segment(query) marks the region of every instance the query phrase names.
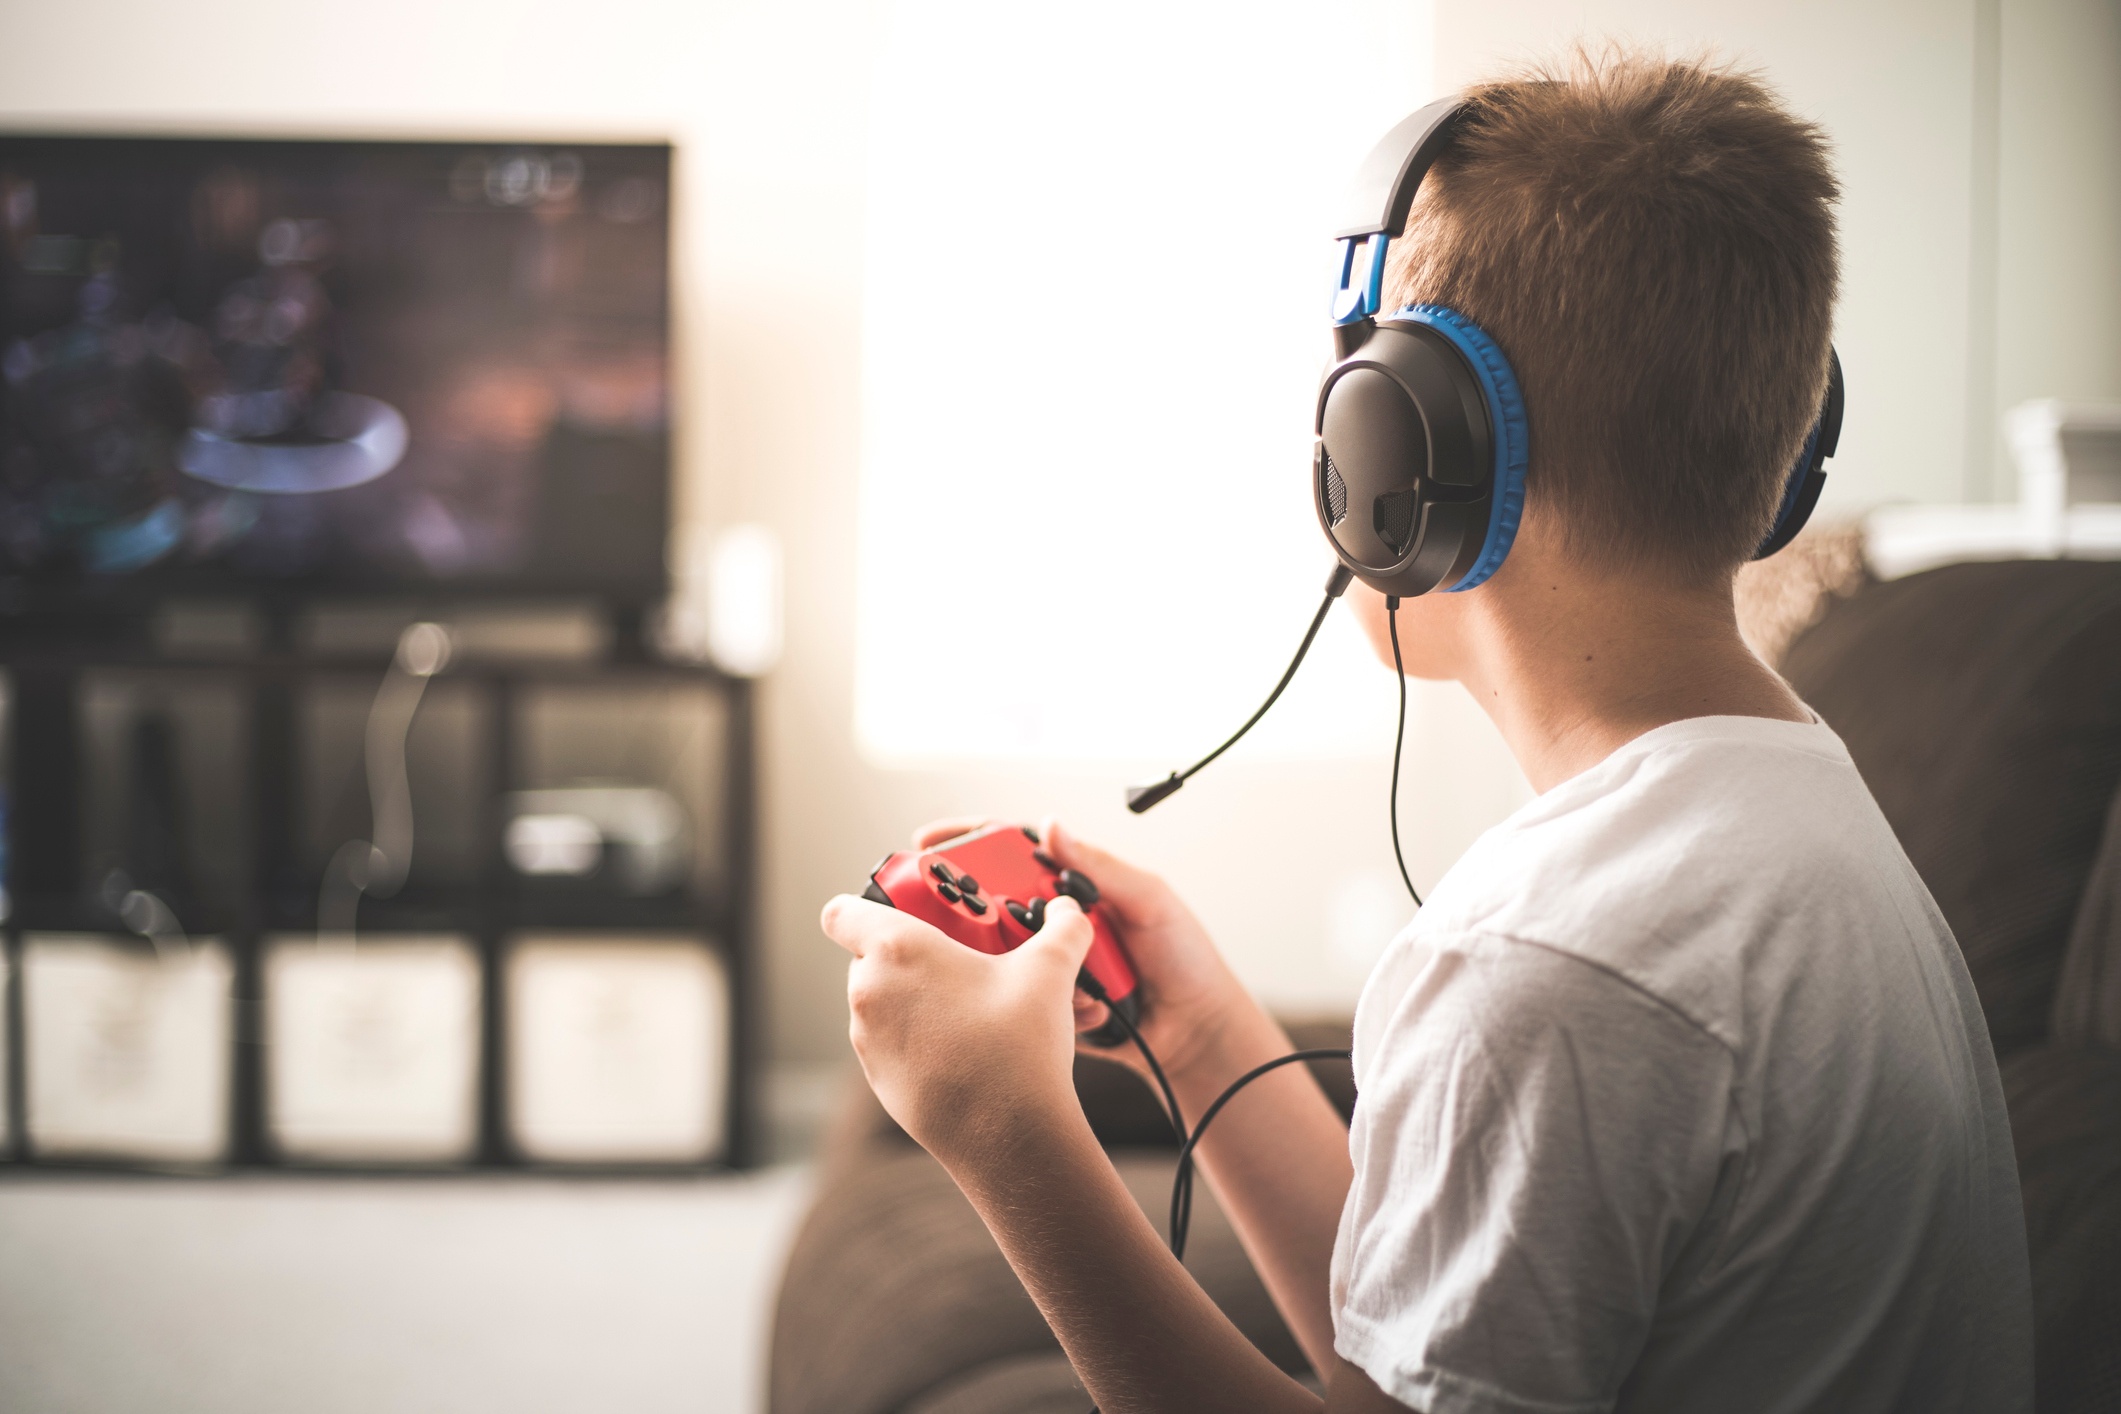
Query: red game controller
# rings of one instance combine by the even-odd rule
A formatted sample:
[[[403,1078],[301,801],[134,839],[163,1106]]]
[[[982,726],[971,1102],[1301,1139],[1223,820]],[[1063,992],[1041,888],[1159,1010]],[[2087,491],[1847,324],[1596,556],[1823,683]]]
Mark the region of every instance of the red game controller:
[[[999,955],[1015,949],[1042,928],[1047,901],[1062,894],[1076,899],[1090,922],[1094,937],[1082,970],[1095,985],[1083,988],[1131,1023],[1139,1019],[1138,979],[1101,906],[1096,885],[1076,871],[1064,868],[1040,849],[1040,836],[1028,826],[990,825],[924,850],[894,852],[873,869],[864,897],[911,914],[977,951]],[[1127,1039],[1128,1031],[1119,1019],[1111,1019],[1083,1036],[1095,1045],[1114,1046]]]

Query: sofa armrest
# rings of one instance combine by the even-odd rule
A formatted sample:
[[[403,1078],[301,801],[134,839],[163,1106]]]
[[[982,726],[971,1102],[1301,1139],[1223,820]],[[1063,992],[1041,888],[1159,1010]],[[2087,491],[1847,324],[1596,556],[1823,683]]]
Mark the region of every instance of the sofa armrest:
[[[2038,1414],[2121,1414],[2121,1235],[2121,1050],[2049,1046],[2018,1053],[2007,1060],[2002,1070],[2024,1200],[2035,1312],[2035,1383]]]

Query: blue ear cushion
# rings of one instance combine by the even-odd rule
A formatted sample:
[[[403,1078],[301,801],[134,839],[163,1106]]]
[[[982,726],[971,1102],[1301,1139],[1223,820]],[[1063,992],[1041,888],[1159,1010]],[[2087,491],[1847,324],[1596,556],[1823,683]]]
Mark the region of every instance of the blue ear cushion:
[[[1780,501],[1775,519],[1755,558],[1765,551],[1767,546],[1774,544],[1791,518],[1812,467],[1823,424],[1823,419],[1814,423],[1786,480],[1783,496]]]
[[[1467,317],[1441,305],[1417,304],[1390,315],[1391,320],[1421,323],[1444,335],[1464,355],[1484,393],[1494,437],[1494,483],[1488,532],[1474,564],[1458,582],[1445,588],[1447,592],[1465,591],[1483,583],[1501,566],[1514,541],[1523,511],[1528,436],[1523,395],[1507,358],[1489,336]]]

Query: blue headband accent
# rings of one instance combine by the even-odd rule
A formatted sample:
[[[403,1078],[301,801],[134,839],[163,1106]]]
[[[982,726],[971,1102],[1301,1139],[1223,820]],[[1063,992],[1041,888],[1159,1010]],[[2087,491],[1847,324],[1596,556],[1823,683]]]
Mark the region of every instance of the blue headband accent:
[[[1455,311],[1435,304],[1417,304],[1400,310],[1389,319],[1422,324],[1445,336],[1465,357],[1483,391],[1494,436],[1493,487],[1488,531],[1475,562],[1458,582],[1447,587],[1445,592],[1460,592],[1480,586],[1502,565],[1513,543],[1522,515],[1528,451],[1527,423],[1522,393],[1506,355],[1476,323]]]
[[[1340,265],[1337,285],[1332,302],[1331,317],[1335,325],[1347,325],[1374,316],[1381,307],[1381,285],[1390,237],[1383,232],[1341,240]],[[1367,262],[1362,285],[1350,286],[1356,254],[1359,247],[1367,247]]]

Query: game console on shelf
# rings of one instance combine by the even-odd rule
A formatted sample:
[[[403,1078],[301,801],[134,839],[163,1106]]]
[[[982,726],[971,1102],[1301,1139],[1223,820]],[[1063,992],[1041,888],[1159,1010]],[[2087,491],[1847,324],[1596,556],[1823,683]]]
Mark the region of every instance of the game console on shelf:
[[[873,869],[863,897],[907,912],[974,950],[997,955],[1014,950],[1043,927],[1045,908],[1052,898],[1068,895],[1080,904],[1093,929],[1094,939],[1083,966],[1085,992],[1104,1001],[1118,1015],[1084,1036],[1095,1045],[1114,1046],[1124,1041],[1140,1014],[1137,977],[1099,901],[1099,892],[1091,879],[1062,866],[1043,851],[1039,835],[1029,827],[995,823],[922,850],[893,852]]]

